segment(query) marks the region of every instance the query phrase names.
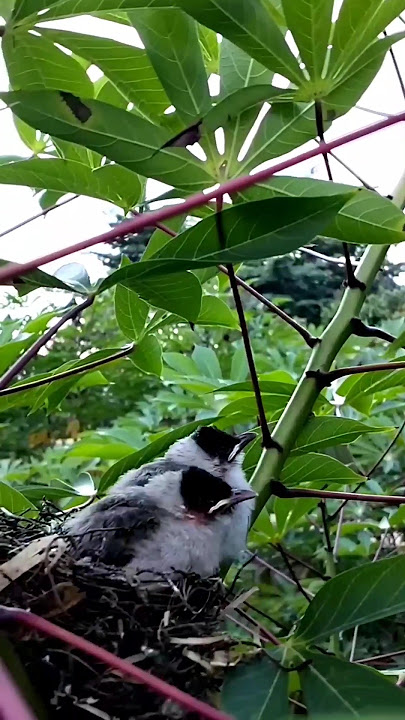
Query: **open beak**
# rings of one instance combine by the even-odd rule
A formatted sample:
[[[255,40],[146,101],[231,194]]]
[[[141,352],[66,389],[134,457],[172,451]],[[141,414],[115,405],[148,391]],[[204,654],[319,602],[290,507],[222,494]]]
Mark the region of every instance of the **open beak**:
[[[256,439],[256,434],[252,432],[245,432],[238,436],[239,441],[235,446],[228,457],[228,462],[232,462],[243,449],[251,442]]]
[[[221,512],[226,510],[238,504],[247,500],[253,499],[257,497],[257,493],[252,490],[243,490],[233,489],[230,497],[225,499],[221,500],[208,510],[208,514],[213,514]]]

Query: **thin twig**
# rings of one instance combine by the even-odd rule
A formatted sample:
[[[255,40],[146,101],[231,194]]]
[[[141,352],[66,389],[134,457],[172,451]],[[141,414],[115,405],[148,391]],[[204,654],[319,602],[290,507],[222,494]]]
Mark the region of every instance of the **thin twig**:
[[[355,494],[363,484],[372,476],[396,443],[405,428],[405,418],[399,427],[394,437],[382,454],[368,473],[364,480],[357,484],[357,486],[353,489]],[[331,515],[329,519],[333,520],[336,516],[344,507],[347,504],[348,500],[345,500],[340,506],[336,512]]]
[[[391,57],[395,70],[396,75],[402,92],[403,97],[405,100],[405,86],[399,66],[397,62],[395,54],[393,49],[392,46],[389,49],[389,53]],[[385,37],[389,37],[386,31],[384,29],[383,34]]]
[[[134,351],[136,346],[133,344],[125,348],[124,348],[111,356],[90,362],[85,365],[78,367],[69,369],[60,373],[56,373],[52,376],[25,383],[20,385],[15,385],[0,391],[0,397],[2,397],[37,388],[50,383],[60,380],[91,370],[129,355]]]
[[[310,248],[301,247],[299,251],[312,256],[316,258],[332,264],[337,265],[341,267],[345,267],[344,259],[337,258],[329,256],[314,250]]]
[[[368,477],[372,476],[396,443],[401,435],[405,428],[405,419],[404,419],[394,436],[392,440],[387,447],[380,457],[375,463],[371,469],[368,473]]]
[[[13,232],[20,228],[41,217],[45,217],[49,213],[54,210],[63,206],[75,199],[79,198],[79,195],[75,195],[71,197],[61,201],[28,218],[24,220],[12,227],[4,231],[0,232],[0,239],[8,234]]]
[[[271,572],[277,575],[290,584],[295,585],[294,580],[276,567],[272,565],[262,558],[256,555],[255,560],[257,563],[261,565],[267,569]]]
[[[355,109],[374,115],[381,117],[386,118],[392,117],[392,114],[391,114],[362,106],[359,105],[355,105]]]
[[[338,555],[340,538],[343,524],[344,512],[344,506],[342,505],[338,514],[339,514],[338,526],[337,527],[334,545],[333,552],[334,559],[336,563]],[[334,517],[333,515],[328,518],[330,522]]]
[[[304,596],[305,599],[309,602],[311,601],[311,597],[308,593],[303,587],[292,566],[287,555],[284,550],[281,544],[278,544],[277,547],[281,554],[292,579],[300,593]]]
[[[277,173],[329,151],[353,141],[367,136],[386,128],[405,121],[405,111],[332,140],[280,162],[255,174],[238,177],[227,181],[207,193],[199,192],[187,198],[182,204],[173,206],[165,206],[155,211],[144,213],[140,216],[123,222],[106,232],[21,264],[9,263],[0,270],[0,283],[4,284],[15,277],[29,272],[52,261],[58,260],[72,253],[81,251],[100,243],[111,242],[140,231],[147,227],[154,226],[158,222],[164,221],[190,211],[208,203],[218,197],[245,190],[271,177]]]
[[[354,170],[348,165],[332,151],[330,151],[329,154],[337,162],[349,172],[367,189],[374,192],[375,188],[366,181]]]
[[[356,664],[365,664],[372,663],[376,661],[387,659],[398,656],[403,655],[405,656],[405,649],[397,651],[369,657],[361,659],[356,661]]]
[[[352,334],[359,337],[374,337],[379,338],[390,343],[396,341],[396,337],[390,333],[384,330],[374,326],[370,326],[365,324],[360,318],[353,318],[351,322],[351,326]]]
[[[305,498],[312,497],[312,498],[350,500],[362,502],[371,502],[397,506],[405,503],[405,496],[362,494],[344,492],[302,488],[297,488],[291,489],[287,488],[281,483],[277,481],[271,481],[271,493],[277,497],[286,498],[297,498],[301,497]]]
[[[291,551],[284,548],[285,554],[293,561],[303,566],[322,579],[325,580],[327,579],[323,573],[318,570],[305,560],[294,554]],[[278,550],[278,544],[270,543],[272,547]]]
[[[239,321],[245,352],[250,374],[252,384],[254,391],[262,437],[262,443],[264,448],[270,448],[272,444],[271,436],[268,425],[257,373],[246,320],[232,263],[229,263],[226,267]],[[222,215],[222,198],[217,198],[217,212],[215,216],[216,220],[219,243],[222,248],[226,248],[226,239]]]
[[[235,612],[243,618],[254,625],[259,631],[262,637],[266,642],[266,640],[277,646],[281,644],[277,637],[266,628],[239,607],[234,609]]]
[[[230,716],[214,708],[171,685],[159,678],[119,657],[87,640],[32,613],[17,609],[1,607],[0,619],[3,623],[12,622],[25,626],[47,636],[57,639],[93,657],[98,661],[104,664],[136,682],[145,685],[152,691],[172,701],[191,712],[211,720],[231,720]]]
[[[83,303],[74,306],[68,311],[51,327],[39,338],[26,351],[3,375],[0,379],[0,391],[8,387],[11,381],[24,370],[29,363],[36,357],[38,353],[60,329],[65,323],[77,317],[83,310],[92,305],[94,301],[94,296],[89,296]]]
[[[393,371],[405,368],[405,361],[397,361],[399,362],[378,363],[362,365],[351,367],[344,367],[324,373],[318,373],[318,376],[329,385],[332,382],[342,377],[370,372],[389,371]]]
[[[357,624],[354,629],[352,640],[350,653],[349,660],[350,662],[354,662],[354,659],[357,641],[358,635],[359,626]]]

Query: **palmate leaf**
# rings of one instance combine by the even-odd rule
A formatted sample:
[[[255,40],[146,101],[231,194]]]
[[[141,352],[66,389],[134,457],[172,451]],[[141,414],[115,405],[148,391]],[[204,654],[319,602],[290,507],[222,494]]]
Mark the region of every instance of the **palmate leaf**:
[[[388,369],[383,371],[369,372],[362,374],[350,376],[343,381],[339,387],[339,393],[345,398],[345,402],[361,412],[367,412],[372,403],[372,396],[376,393],[390,390],[395,387],[399,393],[404,393],[405,375],[405,370],[401,369],[393,370]],[[397,362],[404,358],[396,358]]]
[[[149,309],[148,304],[139,297],[136,292],[121,285],[117,285],[115,291],[115,312],[118,324],[124,335],[132,340],[137,340],[144,329]]]
[[[131,282],[157,275],[178,272],[182,269],[192,269],[212,266],[224,262],[238,262],[288,253],[306,243],[320,232],[352,194],[324,198],[298,198],[291,200],[280,198],[234,206],[222,213],[226,247],[222,250],[218,234],[215,216],[210,216],[169,242],[150,260],[117,270],[100,284],[99,291],[103,291],[119,282],[126,285]]]
[[[379,70],[381,66],[387,51],[391,46],[405,37],[405,32],[399,32],[388,37],[377,40],[365,49],[353,62],[343,75],[339,75],[337,79],[332,78],[333,89],[324,96],[323,101],[323,106],[327,112],[330,108],[336,116],[342,115],[355,105],[369,86]]]
[[[48,89],[53,90],[60,90],[87,97],[92,97],[94,92],[92,84],[83,67],[72,57],[67,55],[45,38],[20,30],[13,32],[6,32],[2,42],[2,48],[7,67],[10,83],[13,89],[35,91]]]
[[[338,72],[343,76],[359,56],[377,37],[405,8],[405,0],[391,0],[387,2],[383,0],[345,0],[342,6],[334,28],[331,56],[328,72],[336,76]]]
[[[220,65],[219,69],[221,86],[220,91],[221,99],[234,93],[239,90],[255,85],[263,85],[270,86],[273,78],[274,73],[263,66],[238,47],[223,37],[220,47]],[[234,168],[237,164],[237,158],[248,133],[257,117],[259,110],[258,106],[251,109],[246,110],[231,123],[227,122],[224,129],[225,135],[225,156],[227,160],[227,175],[232,177],[235,172]]]
[[[305,64],[306,69],[311,78],[316,80],[321,78],[331,31],[331,20],[334,1],[330,0],[282,0],[282,6],[287,23],[299,50],[301,59]]]
[[[304,701],[308,709],[308,717],[320,720],[330,717],[340,720],[349,720],[353,718],[368,720],[383,718],[399,720],[405,713],[405,695],[401,689],[396,687],[380,673],[373,669],[342,660],[328,655],[312,653],[308,657],[310,664],[299,673],[304,696]]]
[[[67,160],[35,158],[0,166],[0,184],[20,185],[66,193],[71,193],[88,196],[108,201],[120,207],[126,212],[140,200],[143,192],[143,185],[136,174],[119,165],[106,165],[93,170],[84,164]]]
[[[353,196],[337,214],[331,224],[325,228],[325,235],[343,240],[347,242],[362,244],[382,244],[402,242],[405,238],[405,234],[403,230],[404,218],[402,211],[389,200],[375,193],[362,188],[354,192],[352,187]],[[238,194],[238,198],[244,201],[270,197],[301,197],[328,196],[349,191],[351,186],[306,178],[298,178],[285,176],[272,178]]]
[[[41,28],[41,32],[45,37],[66,47],[98,66],[103,73],[126,98],[133,103],[140,112],[152,120],[161,116],[171,103],[168,98],[156,74],[144,49],[121,43],[110,39],[66,31],[45,29]],[[104,97],[99,97],[103,101],[107,101]]]
[[[403,555],[366,564],[346,571],[325,583],[310,604],[297,629],[295,638],[297,643],[313,644],[343,630],[405,611],[405,557]]]
[[[75,15],[89,13],[103,15],[111,11],[112,15],[108,18],[117,21],[123,21],[119,11],[149,7],[169,7],[174,5],[173,0],[95,0],[65,0],[55,0],[51,4],[45,0],[16,0],[13,15],[13,21],[19,21],[24,20],[24,24],[34,24],[39,21],[38,14],[39,12],[42,23],[48,20],[69,17]]]
[[[209,0],[176,0],[180,7],[204,25],[211,28],[225,37],[243,50],[260,63],[272,71],[277,72],[298,84],[302,81],[303,76],[296,59],[289,49],[280,30],[269,11],[265,7],[263,3],[256,0]]]
[[[138,32],[154,69],[170,101],[168,105],[173,104],[182,119],[185,123],[190,124],[200,119],[211,108],[211,103],[206,74],[195,21],[176,8],[158,9],[142,9],[127,15]]]
[[[184,148],[168,148],[160,152],[160,148],[170,139],[170,134],[167,130],[131,113],[93,99],[83,101],[78,98],[51,91],[32,93],[21,91],[20,92],[0,93],[0,99],[10,106],[16,115],[32,126],[58,138],[82,145],[102,154],[133,171],[183,189],[189,192],[199,190],[212,184],[212,178],[205,169],[204,164]]]

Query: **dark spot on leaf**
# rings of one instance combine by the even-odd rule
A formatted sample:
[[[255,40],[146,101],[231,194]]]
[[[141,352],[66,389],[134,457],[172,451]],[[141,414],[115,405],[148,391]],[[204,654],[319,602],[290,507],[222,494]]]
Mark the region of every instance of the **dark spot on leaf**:
[[[386,199],[393,200],[393,195],[389,194],[385,197],[388,198]]]
[[[88,121],[92,114],[90,108],[83,103],[80,98],[72,94],[67,92],[61,91],[60,94],[63,100],[69,108],[74,116],[78,120],[82,123]]]
[[[172,138],[171,138],[160,148],[161,150],[167,147],[185,147],[188,145],[192,145],[200,140],[201,136],[201,126],[202,122],[200,119],[198,122],[182,131]]]
[[[326,118],[327,122],[331,122],[335,119],[337,115],[335,110],[331,109],[329,109],[328,111],[327,109]]]

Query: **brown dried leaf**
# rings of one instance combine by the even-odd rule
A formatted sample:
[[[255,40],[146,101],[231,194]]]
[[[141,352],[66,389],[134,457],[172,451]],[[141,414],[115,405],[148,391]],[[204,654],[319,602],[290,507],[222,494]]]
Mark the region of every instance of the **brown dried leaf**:
[[[66,543],[55,534],[37,539],[33,541],[11,559],[7,561],[0,566],[0,591],[4,590],[10,583],[14,581],[26,572],[33,568],[44,560],[49,550],[51,545],[55,546],[56,551],[62,554],[66,548]]]

